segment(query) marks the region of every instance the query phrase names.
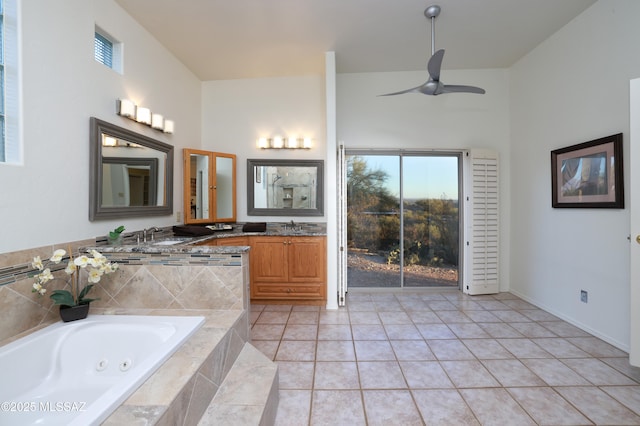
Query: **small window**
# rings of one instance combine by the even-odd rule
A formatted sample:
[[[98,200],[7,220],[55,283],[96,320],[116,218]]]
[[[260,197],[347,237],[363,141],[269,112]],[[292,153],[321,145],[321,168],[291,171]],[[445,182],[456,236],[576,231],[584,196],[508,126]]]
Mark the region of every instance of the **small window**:
[[[22,164],[22,148],[20,138],[19,94],[18,45],[17,41],[18,33],[18,9],[16,0],[0,0],[0,163],[13,164]]]
[[[96,61],[122,74],[122,43],[118,42],[115,38],[111,36],[106,32],[96,26],[94,34],[94,57]]]
[[[96,32],[95,35],[95,44],[94,48],[95,54],[95,60],[109,67],[109,68],[113,68],[113,43],[105,37],[100,34]]]

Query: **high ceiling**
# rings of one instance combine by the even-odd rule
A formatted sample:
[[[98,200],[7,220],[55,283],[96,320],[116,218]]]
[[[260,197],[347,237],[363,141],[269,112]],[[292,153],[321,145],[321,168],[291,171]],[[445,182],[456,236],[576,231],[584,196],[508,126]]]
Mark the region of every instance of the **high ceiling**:
[[[423,11],[432,4],[438,4],[443,9],[435,24],[435,47],[446,49],[443,69],[507,68],[593,4],[597,0],[433,0],[436,2],[411,0],[115,0],[136,20],[203,81],[212,80],[318,74],[324,73],[324,51],[335,51],[337,73],[408,71],[423,70],[431,53],[431,34],[430,23]]]

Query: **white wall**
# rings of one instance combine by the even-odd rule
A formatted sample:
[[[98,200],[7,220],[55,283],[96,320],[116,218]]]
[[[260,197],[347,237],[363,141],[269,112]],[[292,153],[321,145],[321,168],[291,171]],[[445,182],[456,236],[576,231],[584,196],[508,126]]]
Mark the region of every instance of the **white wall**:
[[[208,81],[202,83],[202,149],[211,151],[232,153],[237,155],[237,218],[238,222],[287,221],[291,219],[286,217],[254,216],[247,216],[247,176],[246,159],[301,159],[326,160],[325,146],[326,142],[325,97],[324,76],[311,76],[234,80]],[[309,150],[262,150],[257,148],[257,140],[261,137],[272,137],[278,135],[285,137],[293,135],[313,137],[314,147]],[[326,217],[304,217],[304,222],[325,221]],[[300,217],[295,221],[303,221]]]
[[[629,79],[640,76],[640,55],[636,54],[640,31],[637,20],[640,15],[640,2],[628,0],[600,0],[513,66],[511,70],[511,112],[512,122],[511,179],[512,183],[511,202],[512,215],[511,246],[511,290],[530,301],[590,331],[622,349],[629,349],[629,210],[551,209],[550,151],[559,148],[622,132],[624,141],[623,153],[629,153]],[[625,196],[628,201],[630,193],[628,176],[629,162],[625,157]],[[590,301],[586,304],[580,302],[580,289],[588,290]]]
[[[414,93],[380,98],[376,95],[402,90],[422,84],[428,77],[426,72],[369,73],[361,74],[339,74],[337,78],[337,119],[338,141],[343,142],[347,148],[436,149],[460,150],[470,148],[484,148],[496,150],[501,158],[500,196],[503,201],[501,207],[501,237],[500,289],[505,292],[509,287],[509,234],[510,208],[508,195],[510,191],[509,98],[509,73],[506,69],[491,70],[443,70],[441,77],[445,83],[474,85],[486,89],[486,95],[464,94],[449,94],[437,96],[427,96]]]
[[[174,183],[174,211],[180,211],[182,203],[182,179],[181,148],[198,146],[200,139],[200,83],[194,76],[112,0],[31,0],[22,2],[22,94],[24,165],[0,165],[0,222],[0,253],[66,241],[79,240],[102,235],[121,224],[132,231],[151,226],[167,226],[175,223],[175,216],[90,222],[88,218],[89,182],[89,118],[93,116],[175,146]],[[177,122],[174,135],[167,135],[115,115],[115,99],[126,96]],[[124,43],[124,75],[118,74],[93,60],[93,36],[95,23]]]

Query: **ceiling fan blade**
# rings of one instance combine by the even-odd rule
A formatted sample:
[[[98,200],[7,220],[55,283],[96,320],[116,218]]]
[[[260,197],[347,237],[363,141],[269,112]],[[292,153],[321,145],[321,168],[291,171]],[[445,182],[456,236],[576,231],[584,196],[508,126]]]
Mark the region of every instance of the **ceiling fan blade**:
[[[484,89],[477,87],[473,86],[459,85],[444,85],[441,93],[465,93],[484,94],[486,93]]]
[[[443,57],[445,52],[444,49],[440,49],[432,55],[428,62],[427,68],[431,79],[435,81],[439,81],[440,73]]]
[[[423,86],[419,86],[413,88],[404,90],[402,91],[384,94],[378,95],[379,96],[390,96],[403,94],[407,93],[418,92],[419,94],[420,90],[419,89]]]

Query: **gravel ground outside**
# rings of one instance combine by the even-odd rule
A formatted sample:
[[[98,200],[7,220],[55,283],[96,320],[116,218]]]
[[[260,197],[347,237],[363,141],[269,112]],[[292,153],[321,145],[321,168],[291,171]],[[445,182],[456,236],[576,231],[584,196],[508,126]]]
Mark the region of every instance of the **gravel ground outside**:
[[[347,274],[348,286],[353,287],[400,287],[399,276],[400,266],[396,264],[388,264],[383,256],[350,250],[347,257],[348,267]],[[405,287],[458,287],[458,268],[449,266],[435,267],[416,265],[408,265],[404,270]]]

